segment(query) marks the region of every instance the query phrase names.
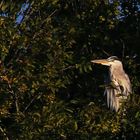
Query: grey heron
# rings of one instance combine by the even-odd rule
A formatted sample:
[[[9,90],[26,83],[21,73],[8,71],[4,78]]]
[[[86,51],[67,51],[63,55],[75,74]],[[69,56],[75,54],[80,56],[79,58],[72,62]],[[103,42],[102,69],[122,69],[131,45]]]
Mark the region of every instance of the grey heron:
[[[107,105],[110,109],[116,111],[114,112],[118,112],[123,101],[127,101],[126,100],[132,91],[131,89],[131,85],[130,80],[128,76],[125,72],[123,68],[122,62],[116,56],[112,56],[107,59],[99,59],[90,61],[92,62],[92,63],[104,65],[108,67],[109,68],[108,81],[106,84],[105,88],[105,92],[104,92],[107,97]]]

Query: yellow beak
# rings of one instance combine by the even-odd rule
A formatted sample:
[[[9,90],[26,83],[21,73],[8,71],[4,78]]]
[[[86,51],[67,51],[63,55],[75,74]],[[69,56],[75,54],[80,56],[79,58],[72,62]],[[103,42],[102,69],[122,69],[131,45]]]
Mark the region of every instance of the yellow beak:
[[[95,60],[91,60],[92,63],[99,64],[107,66],[110,66],[110,62],[106,59],[99,59]]]

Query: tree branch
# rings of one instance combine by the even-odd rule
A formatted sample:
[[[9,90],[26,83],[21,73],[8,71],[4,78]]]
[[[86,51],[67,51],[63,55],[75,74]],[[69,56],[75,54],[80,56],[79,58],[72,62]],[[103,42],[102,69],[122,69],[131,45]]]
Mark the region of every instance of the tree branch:
[[[0,130],[5,138],[5,140],[10,140],[7,135],[6,133],[0,125]]]

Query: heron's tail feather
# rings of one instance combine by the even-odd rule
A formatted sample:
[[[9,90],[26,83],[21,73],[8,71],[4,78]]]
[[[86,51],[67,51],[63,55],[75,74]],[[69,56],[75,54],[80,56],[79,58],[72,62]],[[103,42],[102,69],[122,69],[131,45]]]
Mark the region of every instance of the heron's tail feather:
[[[116,113],[118,111],[124,99],[125,101],[127,98],[127,96],[121,95],[118,89],[108,88],[108,86],[105,90],[105,93],[107,97],[107,105],[110,109],[115,111]]]

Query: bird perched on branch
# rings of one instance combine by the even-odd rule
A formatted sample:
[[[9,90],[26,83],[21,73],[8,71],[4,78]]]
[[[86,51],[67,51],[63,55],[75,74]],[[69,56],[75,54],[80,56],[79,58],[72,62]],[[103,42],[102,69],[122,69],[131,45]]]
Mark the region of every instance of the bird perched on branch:
[[[122,103],[122,102],[126,101],[127,98],[132,91],[131,88],[131,84],[128,76],[125,72],[123,68],[122,62],[116,56],[112,56],[107,59],[92,60],[91,62],[97,64],[99,64],[107,66],[109,68],[108,81],[106,84],[105,88],[105,92],[104,92],[107,97],[107,105],[110,109],[115,111],[115,112],[119,111],[120,107]]]

